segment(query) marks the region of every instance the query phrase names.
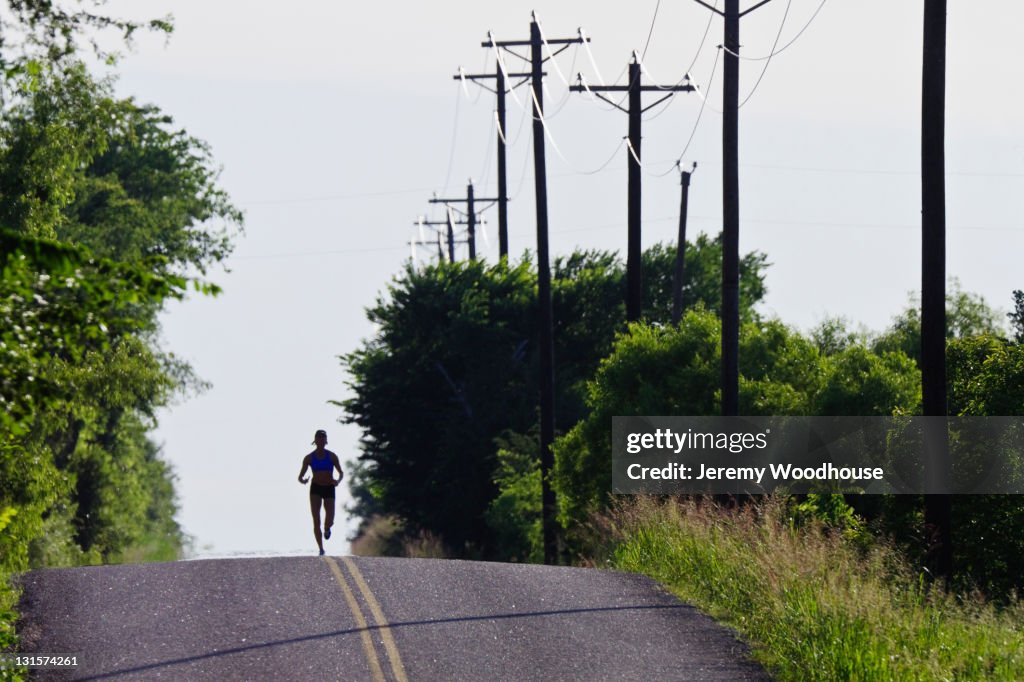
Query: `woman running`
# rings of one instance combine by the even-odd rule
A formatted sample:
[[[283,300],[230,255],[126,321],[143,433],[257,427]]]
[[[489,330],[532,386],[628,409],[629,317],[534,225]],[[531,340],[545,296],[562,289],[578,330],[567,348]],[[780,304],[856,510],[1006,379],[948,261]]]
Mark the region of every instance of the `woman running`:
[[[316,430],[313,443],[317,446],[315,450],[304,457],[298,479],[304,485],[309,479],[304,477],[308,468],[312,470],[312,482],[310,486],[310,505],[313,519],[314,535],[319,548],[319,555],[324,556],[323,539],[330,539],[335,513],[335,489],[344,477],[337,454],[325,449],[327,438],[326,430]],[[321,534],[320,519],[321,503],[325,511],[324,530]],[[336,481],[333,477],[333,471],[336,467],[339,475]]]

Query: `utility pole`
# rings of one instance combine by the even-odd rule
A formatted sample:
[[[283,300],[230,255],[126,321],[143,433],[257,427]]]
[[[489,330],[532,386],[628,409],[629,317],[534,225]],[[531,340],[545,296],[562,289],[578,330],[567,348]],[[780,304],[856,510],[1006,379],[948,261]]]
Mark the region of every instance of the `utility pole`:
[[[634,322],[640,319],[642,311],[641,176],[641,114],[671,97],[675,92],[695,90],[691,84],[666,86],[651,85],[645,86],[641,84],[641,66],[634,51],[633,60],[629,65],[629,80],[627,86],[588,86],[582,83],[582,76],[579,85],[570,86],[570,91],[579,92],[590,91],[628,115],[628,201],[627,282],[626,313],[627,321]],[[600,94],[600,92],[623,91],[628,92],[628,109],[623,109],[619,104]],[[646,91],[669,92],[648,107],[642,107],[641,94]]]
[[[468,221],[458,221],[453,219],[450,208],[448,209],[446,219],[444,220],[426,220],[421,218],[414,224],[426,226],[442,226],[446,227],[448,251],[448,260],[451,264],[455,262],[455,245],[458,243],[467,243],[467,240],[455,240],[454,229],[455,225],[467,225]],[[441,245],[441,234],[439,231],[438,236],[439,240],[438,251],[439,259],[444,260],[444,254]]]
[[[499,202],[500,198],[484,198],[476,199],[474,195],[474,187],[471,179],[467,186],[467,191],[466,198],[433,198],[428,201],[431,203],[443,203],[447,205],[453,203],[461,203],[463,202],[467,204],[467,218],[466,222],[468,234],[469,256],[471,260],[476,260],[476,241],[475,237],[476,217],[475,201],[482,201]]]
[[[508,255],[509,241],[508,236],[507,203],[506,144],[506,93],[530,79],[532,73],[504,73],[499,60],[494,74],[456,74],[452,79],[462,79],[477,82],[482,80],[495,79],[495,92],[497,99],[496,113],[498,130],[497,139],[498,211],[499,250],[499,257],[505,259]],[[506,88],[506,75],[510,78],[521,78],[524,79],[510,88]],[[491,42],[481,44],[485,47],[491,47]]]
[[[678,326],[680,322],[683,308],[683,292],[685,269],[686,228],[688,204],[688,193],[692,174],[698,165],[694,163],[691,171],[681,171],[681,198],[677,249],[673,281],[673,302],[672,319],[673,325]]]
[[[946,372],[945,257],[945,175],[944,140],[946,34],[947,0],[924,0],[922,82],[921,173],[922,187],[922,247],[921,356],[923,410],[925,417],[945,417],[947,413]],[[948,493],[951,481],[951,464],[949,457],[948,431],[945,419],[925,419],[928,487],[932,490],[925,497],[925,518],[928,564],[934,575],[948,582],[952,574],[952,499]]]
[[[739,193],[738,170],[738,125],[739,19],[770,1],[763,0],[744,11],[739,11],[739,0],[725,0],[723,12],[701,0],[693,0],[724,18],[723,110],[723,229],[722,300],[722,416],[737,416],[739,412],[738,367],[739,337]]]
[[[555,564],[558,560],[557,542],[555,530],[555,496],[550,479],[553,463],[552,445],[554,438],[554,355],[553,318],[549,256],[545,148],[543,109],[543,43],[563,46],[552,57],[565,50],[571,45],[584,42],[584,38],[544,40],[534,13],[530,26],[530,39],[526,41],[506,41],[485,44],[506,49],[517,46],[530,46],[531,90],[533,102],[533,137],[535,193],[537,230],[538,285],[540,340],[539,344],[541,377],[540,382],[541,393],[540,446],[542,497],[542,519],[544,558],[545,564]]]

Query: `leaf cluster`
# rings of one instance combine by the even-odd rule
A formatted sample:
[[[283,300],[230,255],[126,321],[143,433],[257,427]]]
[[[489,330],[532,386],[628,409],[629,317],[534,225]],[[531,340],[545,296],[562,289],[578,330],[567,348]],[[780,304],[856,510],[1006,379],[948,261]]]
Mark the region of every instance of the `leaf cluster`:
[[[95,257],[85,248],[0,230],[0,399],[3,409],[0,426],[18,431],[30,420],[35,409],[58,397],[73,394],[75,388],[53,379],[48,371],[55,362],[80,361],[87,352],[107,348],[113,340],[148,328],[151,323],[151,311],[168,298],[181,298],[186,281],[179,277],[154,274],[153,268],[116,262]]]
[[[117,55],[101,45],[99,37],[107,32],[117,33],[126,45],[130,45],[134,34],[143,29],[169,35],[173,30],[173,22],[170,16],[139,21],[113,16],[98,10],[105,4],[105,0],[79,0],[72,2],[57,0],[6,0],[7,11],[0,13],[0,65],[6,81],[21,72],[31,61],[42,60],[56,64],[80,52],[84,42],[95,55],[111,63]]]

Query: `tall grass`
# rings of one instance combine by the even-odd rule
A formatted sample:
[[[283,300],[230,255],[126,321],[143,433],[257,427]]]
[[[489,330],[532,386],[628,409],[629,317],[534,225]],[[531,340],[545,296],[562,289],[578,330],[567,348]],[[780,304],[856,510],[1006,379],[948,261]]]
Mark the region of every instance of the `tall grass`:
[[[624,501],[597,521],[605,538],[612,538],[604,553],[615,567],[650,575],[681,597],[735,628],[753,646],[755,657],[781,680],[1024,680],[1024,606],[1019,602],[999,611],[979,596],[957,597],[932,587],[890,547],[880,542],[858,543],[815,524],[796,525],[791,519],[784,498],[774,498],[736,510],[723,508],[707,500],[659,500],[641,497]]]

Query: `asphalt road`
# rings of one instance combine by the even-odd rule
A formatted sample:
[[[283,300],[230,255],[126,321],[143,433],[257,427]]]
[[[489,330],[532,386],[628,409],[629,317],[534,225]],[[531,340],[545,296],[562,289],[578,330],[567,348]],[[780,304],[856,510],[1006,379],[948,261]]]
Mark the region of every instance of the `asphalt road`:
[[[298,680],[710,680],[767,680],[767,674],[746,659],[747,650],[733,635],[641,576],[604,570],[458,561],[336,557],[219,560],[42,570],[23,575],[21,650],[27,654],[77,653],[78,668],[34,671],[37,679]]]

